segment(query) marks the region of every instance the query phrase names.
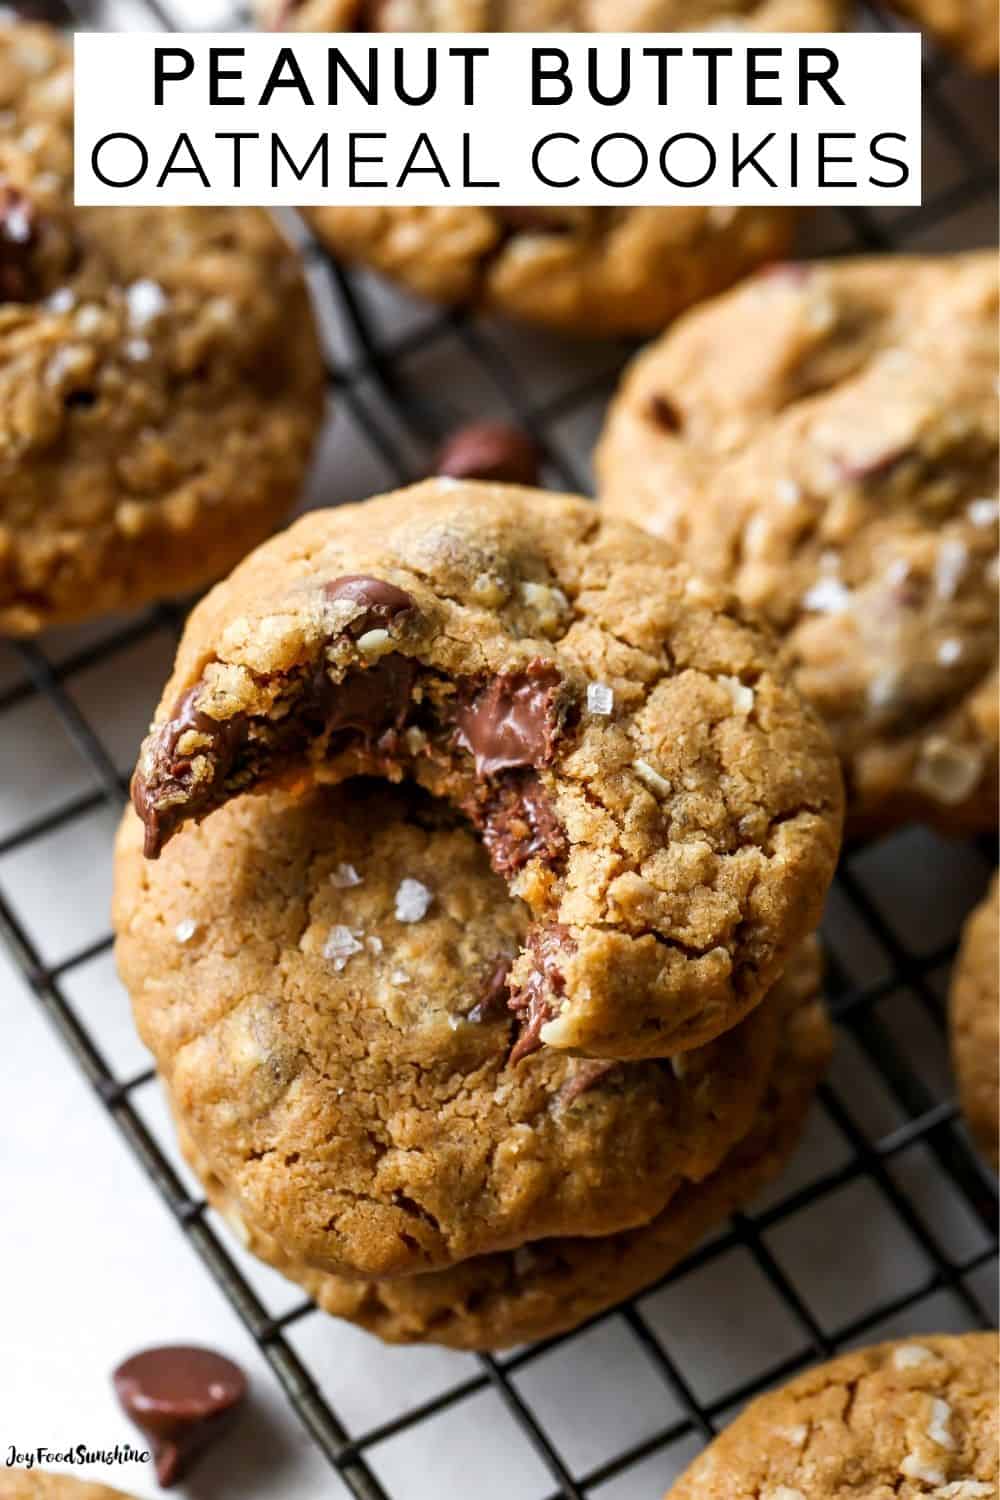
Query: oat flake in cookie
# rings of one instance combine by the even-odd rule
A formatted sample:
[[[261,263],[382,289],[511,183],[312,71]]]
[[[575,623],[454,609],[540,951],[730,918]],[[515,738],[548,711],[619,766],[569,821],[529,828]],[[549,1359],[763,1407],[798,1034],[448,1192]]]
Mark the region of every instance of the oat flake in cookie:
[[[322,207],[305,210],[311,225],[336,256],[373,268],[432,300],[497,312],[589,336],[657,332],[682,309],[728,286],[760,264],[787,253],[796,221],[792,209],[769,207],[563,207],[555,205],[529,208],[441,207]],[[710,30],[718,26],[789,32],[838,29],[844,13],[838,0],[697,0],[486,0],[258,0],[261,24],[312,31],[426,32]]]
[[[675,540],[694,566],[735,588],[744,603],[762,612],[779,633],[795,682],[826,719],[845,766],[851,831],[864,835],[915,817],[954,832],[995,827],[997,808],[997,264],[993,253],[922,259],[895,257],[777,267],[688,317],[633,364],[611,409],[596,461],[603,509]]]
[[[797,1144],[809,1104],[830,1055],[831,1035],[821,1002],[817,1000],[819,965],[815,944],[804,944],[766,1002],[781,1015],[778,1051],[750,1130],[707,1178],[683,1183],[658,1216],[634,1229],[596,1237],[572,1236],[528,1243],[506,1252],[477,1256],[440,1271],[379,1281],[328,1274],[305,1265],[256,1223],[199,1151],[176,1097],[172,1102],[185,1156],[203,1181],[209,1200],[225,1216],[243,1244],[304,1288],[324,1311],[356,1323],[391,1343],[432,1343],[460,1349],[500,1349],[566,1332],[656,1282],[696,1247],[697,1243],[777,1176]],[[648,1064],[619,1064],[619,1079],[647,1068]]]
[[[141,1030],[194,1140],[255,1221],[297,1260],[327,1271],[389,1276],[435,1268],[557,1234],[603,1235],[647,1221],[661,1211],[684,1182],[704,1178],[749,1130],[772,1067],[781,1014],[769,997],[734,1029],[682,1060],[615,1064],[537,1048],[514,1063],[521,1027],[509,1007],[508,972],[531,924],[525,904],[510,897],[471,829],[410,783],[397,788],[373,781],[233,800],[198,827],[184,828],[155,865],[142,858],[142,827],[130,812],[119,839],[115,911],[119,965]]]
[[[696,1461],[669,1493],[667,1500],[863,1500],[994,1500],[998,1492],[998,1345],[995,1333],[967,1333],[954,1336],[921,1336],[856,1351],[809,1370],[785,1386],[753,1401]]]
[[[247,790],[364,775],[414,780],[477,828],[494,867],[529,909],[531,924],[509,970],[509,1004],[522,1025],[514,1061],[541,1044],[608,1057],[657,1057],[700,1044],[729,1027],[762,998],[796,944],[814,928],[838,850],[841,809],[840,777],[827,737],[776,667],[768,640],[742,620],[728,596],[674,568],[671,549],[573,499],[505,486],[435,480],[358,506],[311,514],[256,552],[194,611],[133,780],[133,800],[146,828],[146,853],[155,858],[179,826]]]
[[[266,215],[255,210],[74,208],[72,202],[72,82],[69,47],[44,26],[0,25],[0,110],[6,118],[0,145],[0,634],[23,634],[201,585],[224,572],[273,528],[295,501],[321,415],[323,371],[298,259]]]

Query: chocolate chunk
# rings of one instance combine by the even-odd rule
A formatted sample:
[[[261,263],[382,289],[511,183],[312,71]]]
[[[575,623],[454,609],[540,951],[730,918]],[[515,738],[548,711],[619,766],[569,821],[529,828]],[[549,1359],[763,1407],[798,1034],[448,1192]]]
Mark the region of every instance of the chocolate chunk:
[[[352,639],[357,639],[374,628],[384,628],[400,615],[409,612],[415,607],[412,597],[403,590],[385,581],[366,575],[347,575],[326,584],[323,591],[325,598],[332,602],[345,599],[359,606],[363,612],[351,620],[344,633]]]
[[[573,1101],[593,1088],[610,1072],[618,1066],[616,1060],[586,1059],[578,1059],[573,1073],[559,1091],[558,1100],[562,1107],[568,1107]]]
[[[505,877],[514,874],[534,858],[541,858],[550,868],[558,867],[565,858],[567,847],[564,833],[537,776],[511,774],[483,801],[471,799],[464,804],[463,811],[480,831],[494,871]]]
[[[531,437],[516,427],[498,422],[480,422],[458,429],[446,440],[435,459],[434,472],[438,476],[534,486],[538,485],[543,458],[541,451]]]
[[[477,776],[492,777],[505,770],[540,767],[551,760],[559,726],[555,699],[562,680],[554,667],[536,659],[523,672],[500,674],[468,701],[459,704],[455,712],[457,743],[474,756]]]
[[[651,420],[662,430],[669,433],[676,433],[680,431],[683,424],[681,415],[675,404],[668,398],[661,394],[654,394],[650,399],[648,406],[648,413]]]
[[[535,961],[535,967],[522,987],[510,994],[509,1007],[521,1023],[521,1031],[508,1059],[508,1065],[513,1066],[543,1046],[539,1032],[557,1013],[557,1000],[565,991],[565,981],[560,965],[563,956],[573,948],[573,941],[568,929],[560,924],[552,924],[548,927],[533,929],[528,938],[528,944]]]
[[[23,302],[31,300],[37,292],[32,259],[32,253],[37,240],[37,225],[35,212],[30,200],[10,184],[0,181],[0,301]]]
[[[144,857],[155,860],[173,833],[186,820],[214,807],[246,737],[248,721],[243,714],[217,721],[194,706],[204,687],[201,681],[179,698],[171,718],[153,734],[145,747],[142,764],[148,767],[148,774],[139,768],[133,777],[131,790],[132,802],[145,827]],[[205,737],[208,743],[186,752],[178,750],[179,741],[189,732]],[[198,785],[193,784],[195,759],[200,767]]]
[[[350,731],[361,735],[367,745],[371,746],[387,732],[402,730],[410,704],[417,668],[415,661],[396,653],[381,658],[369,668],[350,673],[340,684],[333,683],[324,674],[320,691],[322,729],[332,735]]]
[[[467,1020],[479,1024],[489,1023],[509,1016],[508,1004],[509,996],[508,980],[513,960],[507,956],[500,956],[487,980],[480,1000],[468,1014]]]
[[[129,1358],[113,1372],[113,1385],[124,1411],[151,1442],[159,1483],[167,1489],[183,1478],[201,1452],[224,1433],[247,1395],[247,1382],[240,1368],[228,1359],[207,1349],[187,1346],[164,1346],[143,1351]]]

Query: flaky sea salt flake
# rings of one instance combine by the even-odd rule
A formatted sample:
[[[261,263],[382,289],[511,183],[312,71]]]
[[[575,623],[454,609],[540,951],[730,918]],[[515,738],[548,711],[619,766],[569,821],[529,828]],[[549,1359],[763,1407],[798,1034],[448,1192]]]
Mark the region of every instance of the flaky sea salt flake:
[[[402,880],[397,890],[395,900],[395,913],[397,920],[406,923],[414,923],[422,920],[426,915],[433,901],[433,893],[419,881],[408,877]]]
[[[605,716],[612,714],[614,704],[614,694],[612,689],[604,683],[589,683],[587,689],[587,709],[593,714]]]
[[[335,971],[339,972],[343,970],[350,958],[362,950],[363,946],[350,928],[342,924],[336,924],[331,929],[323,949],[323,957],[332,962]]]

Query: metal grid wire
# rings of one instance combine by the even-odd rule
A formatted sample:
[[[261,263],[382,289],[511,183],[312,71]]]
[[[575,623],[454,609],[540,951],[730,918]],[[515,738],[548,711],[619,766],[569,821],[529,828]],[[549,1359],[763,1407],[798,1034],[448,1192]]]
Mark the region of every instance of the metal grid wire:
[[[882,1012],[890,997],[905,994],[924,1014],[942,1051],[945,1021],[940,984],[957,945],[955,932],[928,952],[911,951],[864,876],[865,851],[852,851],[842,861],[833,897],[880,958],[880,976],[858,985],[836,951],[828,953],[828,994],[833,1014],[877,1076],[904,1123],[872,1138],[842,1088],[822,1086],[819,1108],[847,1151],[841,1164],[778,1196],[752,1216],[738,1214],[724,1231],[663,1279],[662,1287],[678,1284],[738,1248],[749,1255],[796,1330],[792,1352],[706,1400],[666,1346],[638,1301],[593,1321],[619,1317],[663,1384],[664,1410],[677,1413],[657,1431],[620,1449],[613,1443],[601,1464],[578,1473],[525,1393],[530,1368],[577,1333],[521,1350],[503,1359],[480,1355],[475,1373],[400,1414],[352,1434],[321,1391],[319,1381],[293,1346],[295,1325],[318,1314],[307,1300],[278,1316],[271,1313],[216,1233],[204,1202],[191,1196],[136,1105],[153,1072],[119,1078],[70,996],[74,972],[111,948],[107,935],[49,964],[0,882],[0,936],[120,1133],[151,1177],[177,1223],[247,1327],[314,1441],[352,1494],[365,1500],[392,1500],[370,1461],[378,1444],[435,1418],[476,1392],[494,1391],[549,1476],[553,1500],[580,1500],[676,1442],[708,1440],[731,1409],[763,1389],[911,1311],[934,1293],[949,1292],[965,1326],[988,1326],[991,1320],[976,1287],[996,1257],[997,1185],[969,1147],[953,1099],[942,1097]],[[406,375],[407,361],[451,341],[491,387],[498,405],[539,441],[552,483],[574,489],[587,487],[573,425],[606,396],[615,372],[608,369],[540,402],[534,400],[499,330],[449,312],[431,312],[400,336],[364,278],[349,275],[309,241],[305,250],[327,310],[346,328],[350,347],[330,362],[329,379],[336,402],[351,414],[382,468],[399,484],[419,478],[427,450],[454,420],[446,407],[427,395],[428,383]],[[964,118],[962,74],[935,55],[925,69],[925,132],[934,139],[935,170],[926,172],[924,206],[887,216],[853,208],[825,217],[833,250],[955,248],[992,230],[996,170],[989,156],[989,135]],[[901,1233],[920,1250],[924,1269],[914,1285],[878,1297],[835,1327],[814,1308],[815,1295],[794,1282],[773,1249],[773,1234],[809,1208],[861,1181],[872,1186]],[[181,608],[162,604],[112,636],[53,660],[41,643],[11,643],[20,667],[12,684],[0,691],[0,740],[6,715],[34,700],[48,703],[97,785],[0,836],[0,861],[126,797],[128,780],[69,689],[74,678],[165,630],[177,634],[184,620]],[[906,1188],[899,1164],[917,1146],[923,1147],[977,1226],[976,1249],[959,1255],[944,1242],[938,1221]],[[158,0],[129,0],[153,28],[168,29],[177,21]],[[95,6],[76,0],[67,9],[81,25],[95,22]],[[970,851],[988,870],[992,850]]]

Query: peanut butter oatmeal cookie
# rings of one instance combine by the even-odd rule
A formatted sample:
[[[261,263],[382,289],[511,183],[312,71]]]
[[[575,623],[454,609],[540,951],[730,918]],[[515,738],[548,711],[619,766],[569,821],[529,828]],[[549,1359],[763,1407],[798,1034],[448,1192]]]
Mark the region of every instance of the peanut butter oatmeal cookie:
[[[742,602],[765,615],[779,635],[795,682],[828,724],[846,770],[850,828],[866,834],[915,817],[955,832],[993,828],[997,817],[997,263],[993,253],[920,259],[896,256],[776,268],[688,317],[634,363],[611,409],[596,461],[603,508],[673,540],[698,570],[734,587]]]
[[[608,1058],[660,1057],[701,1044],[733,1025],[765,995],[800,940],[814,929],[835,861],[842,817],[839,774],[828,738],[777,669],[768,638],[744,623],[728,595],[674,567],[672,550],[576,499],[509,487],[440,479],[360,505],[311,514],[256,552],[194,611],[133,781],[133,800],[146,828],[146,853],[155,858],[177,828],[247,791],[373,774],[395,782],[407,777],[459,810],[479,832],[495,868],[532,916],[510,968],[509,1003],[522,1022],[516,1058],[541,1045]]]
[[[322,365],[300,262],[267,215],[256,210],[161,208],[74,208],[71,52],[57,33],[41,26],[0,24],[0,429],[0,634],[22,634],[203,585],[221,574],[272,530],[296,498],[322,412]]]
[[[667,1500],[861,1500],[994,1500],[998,1492],[997,1337],[994,1333],[922,1337],[853,1352],[808,1371],[789,1384],[754,1401],[700,1457],[672,1489]]]

